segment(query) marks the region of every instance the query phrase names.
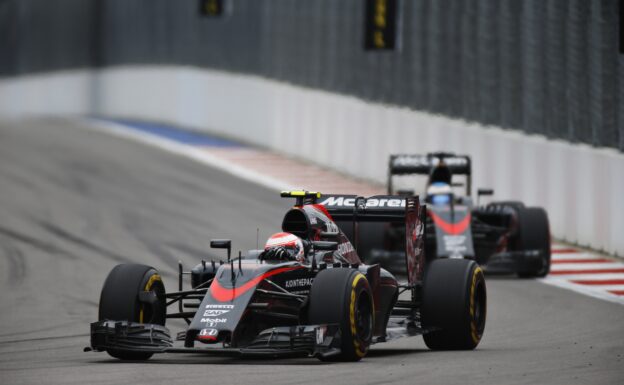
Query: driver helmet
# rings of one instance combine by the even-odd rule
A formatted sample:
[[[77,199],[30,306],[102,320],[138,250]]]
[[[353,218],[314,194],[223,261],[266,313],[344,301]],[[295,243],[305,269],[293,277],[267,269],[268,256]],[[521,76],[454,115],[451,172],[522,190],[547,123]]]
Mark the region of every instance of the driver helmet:
[[[305,258],[304,247],[302,240],[293,234],[284,232],[280,232],[272,235],[267,241],[264,248],[266,255],[273,255],[278,259],[295,260],[301,262],[303,262]]]
[[[433,182],[427,189],[427,195],[428,199],[432,204],[437,205],[449,204],[451,197],[453,191],[450,185],[446,183],[442,182]]]

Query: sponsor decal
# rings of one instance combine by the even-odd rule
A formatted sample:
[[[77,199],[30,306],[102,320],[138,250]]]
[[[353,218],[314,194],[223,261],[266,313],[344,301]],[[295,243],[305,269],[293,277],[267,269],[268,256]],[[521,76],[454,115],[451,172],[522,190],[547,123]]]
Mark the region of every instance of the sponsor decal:
[[[331,221],[327,221],[326,224],[326,232],[332,233],[336,233],[339,232],[338,226],[333,222]]]
[[[213,327],[220,323],[224,323],[228,321],[227,320],[226,318],[202,318],[201,321],[203,323],[210,327]]]
[[[451,258],[462,258],[467,251],[466,242],[466,235],[444,235],[443,238],[445,250],[449,253]]]
[[[208,309],[228,309],[230,310],[234,308],[234,305],[222,304],[209,304],[205,306],[207,310]]]
[[[222,315],[229,312],[231,310],[218,310],[208,309],[207,311],[206,309],[203,316],[206,317],[213,317]]]
[[[337,251],[342,255],[346,254],[350,252],[354,252],[355,250],[353,246],[350,242],[345,242],[340,244],[339,244],[337,248]]]
[[[436,157],[418,156],[403,155],[395,157],[393,161],[393,166],[398,167],[423,167],[436,166],[440,163],[440,159]],[[467,166],[468,162],[466,158],[462,157],[444,157],[444,163],[448,166],[452,167]]]
[[[322,344],[324,340],[327,329],[327,327],[325,326],[321,326],[316,329],[316,344]]]
[[[403,156],[398,156],[393,159],[393,166],[398,167],[410,167],[429,166],[430,163],[428,158],[425,156],[411,156],[405,155]]]
[[[214,337],[218,335],[218,330],[213,328],[208,328],[206,329],[201,329],[199,333],[199,336],[203,336]]]
[[[399,198],[370,198],[366,200],[365,208],[384,207],[405,207],[405,199]],[[325,206],[334,207],[338,206],[343,207],[353,207],[355,204],[355,198],[335,197],[330,197],[326,199],[320,203]]]
[[[420,238],[422,238],[422,237],[424,233],[424,227],[422,223],[423,222],[418,222],[417,226],[414,229],[411,235],[412,241],[415,242]]]
[[[311,286],[314,280],[314,278],[299,278],[301,279],[297,279],[287,280],[285,283],[285,287],[288,288],[298,287],[307,286]]]
[[[290,271],[306,268],[302,266],[290,266],[275,269],[252,278],[251,280],[236,288],[225,288],[220,285],[218,281],[214,281],[210,287],[210,291],[209,292],[216,301],[225,302],[229,302],[246,293],[260,282],[265,279],[275,275]]]
[[[365,5],[365,50],[391,50],[395,49],[397,38],[398,20],[397,11],[399,3],[398,0],[366,0]]]

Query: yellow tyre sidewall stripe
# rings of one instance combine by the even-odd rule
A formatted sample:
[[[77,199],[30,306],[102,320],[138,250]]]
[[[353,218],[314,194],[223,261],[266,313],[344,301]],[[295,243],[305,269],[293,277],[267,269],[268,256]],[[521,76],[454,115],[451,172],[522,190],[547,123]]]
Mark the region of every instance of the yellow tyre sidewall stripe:
[[[356,295],[358,282],[362,279],[366,282],[365,276],[358,272],[352,282],[349,311],[350,317],[350,329],[355,352],[359,357],[363,357],[366,353],[368,349],[368,346],[364,346],[358,341],[356,337],[357,333],[356,325],[355,312],[355,307],[357,300]],[[374,324],[374,304],[371,297],[371,317],[373,317],[373,326]]]
[[[482,275],[482,270],[478,266],[473,270],[470,292],[470,303],[469,307],[470,317],[471,338],[476,345],[481,339],[481,334],[478,332],[477,327],[475,320],[475,292],[479,275]]]
[[[162,282],[161,276],[158,274],[153,274],[149,279],[145,286],[143,291],[150,291],[154,283],[158,281]],[[144,305],[141,305],[141,307],[139,317],[139,323],[143,323],[144,321]]]

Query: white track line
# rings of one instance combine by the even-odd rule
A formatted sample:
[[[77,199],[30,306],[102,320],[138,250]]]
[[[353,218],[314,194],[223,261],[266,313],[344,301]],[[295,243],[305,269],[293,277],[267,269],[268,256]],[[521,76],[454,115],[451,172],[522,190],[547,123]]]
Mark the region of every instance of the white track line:
[[[600,273],[596,274],[571,274],[553,275],[552,278],[559,278],[564,279],[570,281],[600,281],[617,279],[620,280],[624,280],[624,273]]]
[[[574,291],[579,293],[611,302],[618,303],[624,305],[624,296],[618,296],[607,292],[603,288],[585,285],[580,285],[572,283],[566,280],[549,277],[545,277],[547,278],[538,279],[538,281],[554,286]]]
[[[581,252],[579,251],[578,253],[574,253],[552,254],[552,259],[553,261],[560,260],[577,260],[582,259],[580,260],[587,259],[601,259],[605,257],[601,256],[597,256],[593,254],[585,252]]]
[[[624,268],[624,266],[622,263],[612,262],[600,262],[596,263],[572,263],[552,264],[550,271],[552,272],[574,270],[592,270],[613,269]]]
[[[178,143],[171,140],[154,135],[135,131],[122,124],[106,121],[92,119],[88,119],[85,126],[101,131],[105,131],[120,137],[126,138],[156,147],[165,151],[186,157],[220,170],[237,177],[273,190],[290,190],[295,188],[285,182],[239,166],[227,161],[214,156],[205,151],[200,147]]]

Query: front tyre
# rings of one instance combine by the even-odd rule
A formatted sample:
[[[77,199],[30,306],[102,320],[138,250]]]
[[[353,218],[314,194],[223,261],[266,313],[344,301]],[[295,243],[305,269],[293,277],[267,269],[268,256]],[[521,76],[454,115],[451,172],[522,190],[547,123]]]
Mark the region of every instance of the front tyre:
[[[309,299],[308,319],[311,324],[340,324],[340,354],[335,358],[340,361],[358,361],[367,354],[372,338],[374,327],[374,307],[372,294],[368,281],[364,275],[356,270],[343,268],[324,269],[316,276],[310,292]]]
[[[472,350],[478,345],[484,332],[487,309],[487,296],[484,275],[477,263],[471,260],[461,259],[437,259],[430,262],[426,269],[423,287],[423,299],[421,311],[422,326],[430,331],[423,335],[425,343],[431,350]]]
[[[119,264],[111,271],[106,279],[100,296],[99,313],[99,320],[127,321],[132,322],[164,325],[166,316],[165,292],[164,283],[156,270],[149,266],[137,264]],[[113,357],[124,360],[145,360],[151,357],[153,353],[130,351],[115,349],[108,349],[107,353]]]

